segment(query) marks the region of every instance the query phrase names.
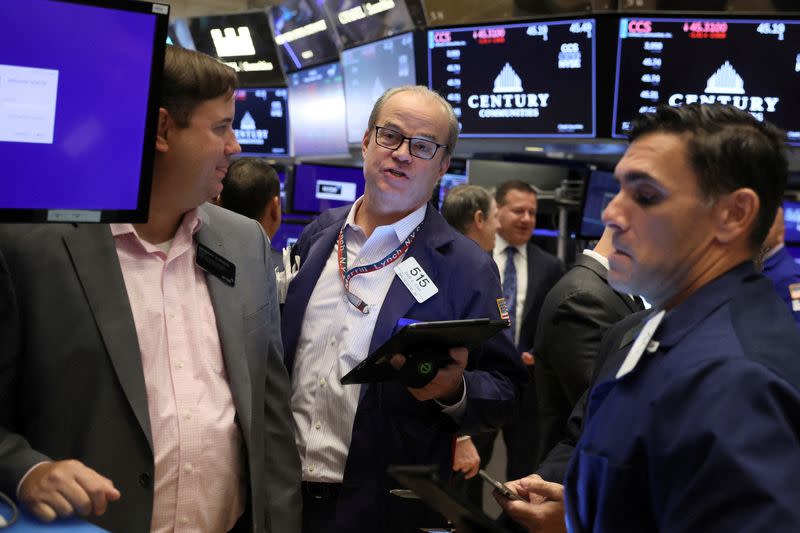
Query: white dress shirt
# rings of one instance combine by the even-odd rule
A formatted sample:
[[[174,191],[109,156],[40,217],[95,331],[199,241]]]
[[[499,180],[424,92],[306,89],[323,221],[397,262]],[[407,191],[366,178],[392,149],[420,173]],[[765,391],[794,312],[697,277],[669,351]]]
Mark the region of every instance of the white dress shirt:
[[[296,427],[296,441],[302,462],[302,479],[308,481],[342,483],[360,391],[360,385],[342,385],[339,379],[367,357],[374,328],[381,308],[395,274],[394,269],[404,257],[379,270],[355,276],[350,280],[350,291],[369,305],[369,314],[363,314],[348,301],[338,269],[337,249],[334,245],[311,295],[301,328],[292,375],[292,409]],[[426,204],[394,224],[376,227],[369,239],[355,222],[355,214],[361,202],[360,198],[354,204],[344,224],[347,247],[348,268],[377,262],[396,249],[423,220],[426,212]]]
[[[517,283],[516,290],[515,315],[512,319],[512,326],[514,333],[514,341],[515,345],[519,345],[520,325],[523,315],[526,297],[528,278],[527,247],[524,244],[520,246],[516,246],[517,252],[514,256],[514,264],[516,269]],[[496,237],[495,246],[493,253],[493,257],[498,267],[501,279],[501,283],[505,283],[504,277],[507,258],[506,248],[511,245],[498,234]]]

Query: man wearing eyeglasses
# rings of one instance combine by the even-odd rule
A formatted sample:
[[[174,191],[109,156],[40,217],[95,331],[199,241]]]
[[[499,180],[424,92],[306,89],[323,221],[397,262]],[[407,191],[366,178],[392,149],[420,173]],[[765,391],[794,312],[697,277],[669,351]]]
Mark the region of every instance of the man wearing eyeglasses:
[[[451,107],[442,97],[424,87],[406,86],[388,90],[374,105],[362,143],[366,192],[352,206],[329,210],[307,227],[294,249],[301,266],[288,291],[284,312],[285,361],[292,378],[292,406],[302,466],[304,501],[303,532],[409,531],[441,524],[442,518],[430,513],[419,500],[404,499],[389,493],[399,485],[386,474],[388,464],[437,464],[442,480],[451,474],[453,436],[458,432],[473,433],[499,427],[514,411],[517,394],[526,377],[508,336],[499,334],[476,349],[450,348],[450,363],[423,377],[404,367],[404,379],[361,385],[341,385],[339,379],[393,335],[394,330],[408,322],[507,316],[496,265],[476,244],[455,231],[428,203],[437,180],[446,172],[457,138],[458,124]]]

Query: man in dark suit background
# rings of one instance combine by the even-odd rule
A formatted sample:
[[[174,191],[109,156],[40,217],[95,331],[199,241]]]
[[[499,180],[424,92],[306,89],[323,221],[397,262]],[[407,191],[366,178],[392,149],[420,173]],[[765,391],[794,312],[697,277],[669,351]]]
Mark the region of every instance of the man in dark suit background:
[[[575,263],[547,294],[540,313],[534,352],[536,356],[535,375],[539,414],[539,462],[564,436],[566,423],[571,411],[590,384],[602,335],[614,324],[631,313],[642,310],[641,300],[613,290],[608,284],[608,254],[612,251],[611,232],[607,228],[593,250],[584,250],[576,259]]]
[[[258,221],[271,241],[281,225],[282,213],[279,178],[274,168],[262,158],[252,157],[244,157],[235,160],[230,165],[226,176],[223,180],[223,190],[216,200],[217,205]],[[282,268],[282,255],[279,251],[272,249],[272,257],[276,267]]]
[[[208,56],[176,47],[167,47],[155,147],[156,151],[148,222],[141,224],[96,224],[20,225],[0,228],[0,448],[0,490],[15,495],[39,518],[47,520],[78,514],[113,532],[172,531],[207,531],[298,532],[300,525],[299,464],[288,400],[290,386],[282,362],[276,289],[265,235],[257,223],[206,202],[219,194],[230,157],[241,151],[233,132],[235,72]]]
[[[495,195],[498,211],[499,226],[494,251],[494,258],[500,271],[504,297],[507,301],[511,317],[514,342],[522,361],[527,365],[531,380],[522,395],[519,415],[502,429],[507,451],[507,479],[516,479],[528,474],[533,470],[537,456],[536,448],[538,443],[536,395],[533,372],[534,356],[531,352],[534,346],[537,323],[541,306],[547,293],[564,273],[564,267],[560,260],[543,250],[530,240],[536,225],[537,199],[535,190],[525,181],[511,180],[499,185]]]

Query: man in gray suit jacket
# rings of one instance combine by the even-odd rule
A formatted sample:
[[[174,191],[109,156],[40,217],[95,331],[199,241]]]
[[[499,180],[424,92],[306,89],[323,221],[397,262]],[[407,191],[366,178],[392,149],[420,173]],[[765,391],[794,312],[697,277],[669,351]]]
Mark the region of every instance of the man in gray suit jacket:
[[[168,46],[165,62],[149,218],[145,224],[11,226],[0,229],[0,490],[13,495],[44,521],[78,513],[110,531],[208,531],[297,532],[300,526],[299,464],[289,406],[289,382],[283,365],[276,291],[267,240],[258,223],[204,202],[219,194],[230,156],[241,151],[232,130],[236,76],[231,69],[202,54]]]
[[[640,299],[614,290],[607,284],[608,262],[606,257],[612,250],[611,233],[607,229],[593,250],[585,250],[577,257],[574,265],[549,291],[541,308],[534,349],[536,358],[535,375],[538,402],[539,444],[539,463],[564,436],[568,417],[581,396],[589,387],[602,335],[613,325],[628,315],[643,309]]]

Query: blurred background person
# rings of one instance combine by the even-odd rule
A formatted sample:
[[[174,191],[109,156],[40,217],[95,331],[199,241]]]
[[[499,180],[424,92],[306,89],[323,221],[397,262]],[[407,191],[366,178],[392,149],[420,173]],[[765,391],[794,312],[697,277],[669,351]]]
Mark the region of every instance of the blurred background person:
[[[498,233],[493,255],[501,276],[501,281],[512,322],[513,341],[522,360],[527,366],[531,381],[522,394],[519,416],[502,428],[507,452],[506,479],[518,479],[532,472],[535,466],[538,443],[536,393],[533,372],[534,357],[532,351],[540,309],[547,293],[564,274],[564,267],[560,260],[531,241],[532,234],[536,226],[537,194],[530,184],[517,180],[509,180],[499,186],[495,195],[498,211]]]
[[[590,384],[602,336],[611,326],[630,314],[644,309],[641,299],[613,290],[608,283],[608,255],[613,250],[610,230],[606,229],[594,248],[585,250],[576,258],[576,262],[548,293],[541,309],[534,351],[536,357],[535,374],[539,416],[539,461],[564,437],[567,420],[573,408]]]
[[[482,187],[474,185],[459,185],[450,190],[445,197],[442,206],[441,211],[446,221],[458,231],[473,240],[483,249],[490,254],[494,249],[498,226],[497,209],[496,202],[489,192]]]
[[[800,325],[800,267],[784,246],[785,225],[783,208],[779,207],[772,226],[765,240],[762,250],[763,255],[761,259],[763,266],[763,274],[773,282],[776,290],[789,307],[796,322]]]
[[[494,248],[498,224],[496,202],[490,193],[485,188],[474,185],[459,185],[450,190],[445,197],[441,209],[442,214],[447,222],[458,231],[473,240],[487,253],[491,253]],[[460,489],[476,506],[483,507],[483,485],[481,480],[474,477],[480,468],[485,468],[497,432],[488,432],[472,436],[464,435],[457,437],[454,451],[453,470],[461,474],[466,481],[458,484]],[[486,456],[485,461],[482,456]]]

